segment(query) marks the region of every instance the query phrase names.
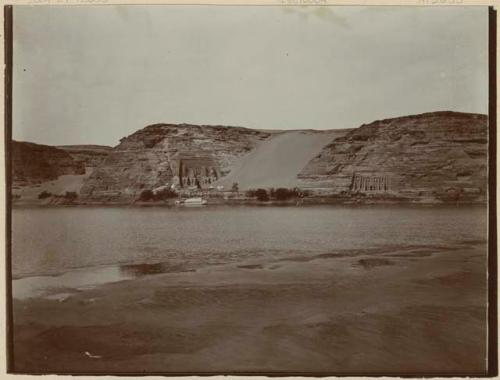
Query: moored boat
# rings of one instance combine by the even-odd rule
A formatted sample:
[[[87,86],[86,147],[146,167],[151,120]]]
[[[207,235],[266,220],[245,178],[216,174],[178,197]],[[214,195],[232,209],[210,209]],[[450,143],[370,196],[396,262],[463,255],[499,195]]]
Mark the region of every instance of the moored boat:
[[[205,205],[208,203],[207,200],[204,199],[200,197],[193,197],[195,198],[190,198],[183,200],[178,200],[174,203],[177,205],[192,206],[200,206]]]

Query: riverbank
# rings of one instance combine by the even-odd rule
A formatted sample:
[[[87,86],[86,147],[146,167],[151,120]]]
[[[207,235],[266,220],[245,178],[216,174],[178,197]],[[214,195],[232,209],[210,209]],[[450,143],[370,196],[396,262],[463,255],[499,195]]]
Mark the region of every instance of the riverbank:
[[[84,288],[53,288],[44,296],[14,300],[14,356],[16,372],[59,373],[125,373],[164,372],[247,373],[262,372],[369,373],[442,374],[449,373],[477,375],[484,373],[486,352],[486,247],[485,241],[462,241],[445,245],[398,246],[345,250],[319,254],[297,255],[268,259],[261,257],[220,265],[198,265],[193,268],[178,267],[166,272],[152,275],[140,270],[133,279]]]
[[[236,206],[303,206],[326,205],[342,205],[351,206],[374,205],[407,205],[442,206],[459,205],[467,206],[476,205],[486,205],[486,202],[468,201],[439,201],[432,199],[423,200],[419,199],[389,198],[350,198],[328,197],[312,197],[299,199],[261,201],[254,199],[247,199],[239,198],[235,199],[213,198],[208,198],[208,206],[215,206],[219,205]],[[12,199],[12,207],[86,207],[107,206],[118,207],[116,206],[131,207],[172,207],[177,206],[174,199],[158,201],[116,200],[102,201],[80,200],[72,200],[70,201],[60,198],[56,201],[31,199]]]

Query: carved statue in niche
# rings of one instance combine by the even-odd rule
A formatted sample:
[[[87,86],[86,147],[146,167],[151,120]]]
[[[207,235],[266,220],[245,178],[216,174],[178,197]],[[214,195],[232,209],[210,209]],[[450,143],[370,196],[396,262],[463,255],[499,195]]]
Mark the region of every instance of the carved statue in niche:
[[[209,157],[188,157],[186,158],[180,158],[175,168],[178,171],[179,183],[181,187],[197,186],[201,188],[208,187],[219,178],[217,167],[213,163],[213,159]]]
[[[390,177],[382,175],[376,176],[371,176],[356,174],[354,174],[351,185],[351,192],[385,192],[390,191]]]

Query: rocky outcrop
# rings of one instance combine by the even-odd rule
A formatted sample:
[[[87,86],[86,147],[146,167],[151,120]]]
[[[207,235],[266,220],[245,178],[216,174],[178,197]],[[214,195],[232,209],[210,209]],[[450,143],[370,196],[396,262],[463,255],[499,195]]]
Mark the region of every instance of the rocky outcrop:
[[[95,145],[66,145],[62,146],[57,146],[57,148],[65,151],[71,155],[71,156],[76,162],[81,163],[87,168],[94,168],[100,165],[105,159],[111,151],[112,147],[107,146]]]
[[[402,200],[425,201],[482,201],[486,200],[487,182],[487,119],[486,115],[451,112],[435,112],[377,121],[360,127],[333,141],[300,172],[299,177],[302,187],[312,189],[318,193],[331,193],[348,197],[392,197]]]
[[[59,148],[29,143],[12,142],[12,168],[14,184],[23,199],[27,197],[21,188],[37,187],[29,193],[35,198],[41,190],[39,183],[51,181],[50,193],[64,194],[66,190],[79,193],[78,201],[84,203],[129,203],[137,198],[143,190],[159,190],[175,185],[177,190],[210,189],[216,196],[219,190],[231,190],[233,182],[238,183],[240,190],[261,187],[298,187],[309,190],[309,194],[322,196],[321,201],[330,199],[350,201],[443,202],[485,202],[487,195],[487,119],[485,115],[450,112],[435,112],[377,121],[352,130],[314,131],[263,131],[238,127],[159,124],[148,126],[121,140],[115,148],[99,146],[64,146]],[[66,174],[76,174],[78,178],[72,176],[57,178]]]
[[[272,133],[237,127],[214,126],[179,124],[155,124],[142,129],[127,137],[123,138],[85,182],[80,193],[83,198],[98,200],[110,200],[134,198],[144,189],[152,189],[173,184],[184,186],[207,186],[229,173],[235,159],[252,150],[259,142],[268,138]]]
[[[11,147],[12,151],[12,180],[14,186],[26,186],[40,183],[56,179],[61,175],[74,174],[85,174],[85,168],[83,164],[74,160],[71,155],[63,150],[50,146],[24,142],[12,141]]]

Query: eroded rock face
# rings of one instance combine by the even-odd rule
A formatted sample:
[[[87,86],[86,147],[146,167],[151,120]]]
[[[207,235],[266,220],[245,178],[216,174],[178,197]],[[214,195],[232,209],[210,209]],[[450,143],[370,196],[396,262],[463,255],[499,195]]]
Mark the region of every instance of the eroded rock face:
[[[269,137],[270,133],[238,127],[161,124],[155,124],[140,130],[121,140],[120,144],[114,148],[104,161],[85,182],[81,192],[82,197],[101,200],[135,198],[143,189],[153,189],[178,182],[187,182],[186,176],[197,176],[205,185],[214,178],[222,177],[228,174],[235,159],[251,150],[261,141]],[[194,184],[190,178],[189,185]]]
[[[50,146],[24,142],[12,141],[11,147],[12,149],[12,180],[14,186],[23,186],[36,184],[56,179],[61,175],[74,174],[85,174],[85,168],[83,164],[74,160],[71,155],[63,150]]]
[[[448,201],[482,201],[486,200],[487,180],[487,119],[486,115],[451,112],[435,112],[411,116],[383,120],[364,125],[335,140],[306,166],[299,175],[303,187],[350,196],[356,195],[381,196],[387,195],[409,200]]]
[[[80,162],[86,167],[90,168],[94,168],[100,165],[105,159],[111,151],[112,147],[107,146],[95,145],[67,145],[63,146],[58,146],[57,148],[65,151],[71,155],[76,162]]]
[[[315,152],[322,151],[302,169],[303,165],[296,168],[299,187],[311,190],[313,194],[338,195],[348,200],[362,198],[375,200],[385,198],[401,201],[446,202],[485,202],[487,194],[487,116],[452,112],[435,112],[378,121],[344,133],[322,149],[323,143]],[[13,142],[13,185],[22,187],[53,180],[64,174],[84,174],[87,167],[95,168],[80,189],[80,199],[100,202],[117,201],[126,203],[136,198],[144,189],[153,190],[173,184],[184,188],[213,187],[225,182],[225,191],[236,181],[237,163],[249,161],[263,164],[254,165],[256,171],[273,161],[275,156],[281,159],[280,168],[288,163],[282,156],[291,149],[278,149],[275,142],[290,138],[293,143],[293,154],[297,156],[307,134],[253,130],[239,127],[154,124],[122,139],[119,145],[114,148],[95,146],[67,146],[58,148],[30,143]],[[275,187],[279,179],[267,172],[266,186]],[[267,159],[259,159],[267,151]],[[263,147],[272,146],[271,152]]]

